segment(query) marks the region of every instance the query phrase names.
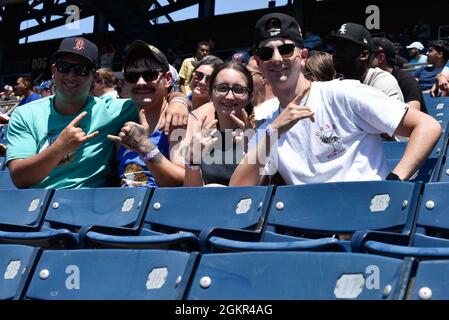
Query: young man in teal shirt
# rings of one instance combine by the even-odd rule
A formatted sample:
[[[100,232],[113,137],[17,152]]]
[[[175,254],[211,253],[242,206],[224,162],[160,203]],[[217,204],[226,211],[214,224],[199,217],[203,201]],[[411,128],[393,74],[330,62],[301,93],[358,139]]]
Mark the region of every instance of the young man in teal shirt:
[[[7,161],[13,182],[20,188],[75,188],[108,186],[111,173],[111,161],[114,149],[113,143],[106,138],[108,134],[116,134],[125,122],[137,119],[137,110],[132,101],[123,99],[100,99],[89,96],[89,92],[94,76],[98,55],[98,50],[95,44],[81,37],[63,39],[59,48],[53,58],[52,72],[56,88],[56,94],[17,108],[9,121]],[[187,119],[187,108],[185,108],[185,120],[183,112],[179,112],[183,124]],[[178,119],[178,114],[174,117]]]

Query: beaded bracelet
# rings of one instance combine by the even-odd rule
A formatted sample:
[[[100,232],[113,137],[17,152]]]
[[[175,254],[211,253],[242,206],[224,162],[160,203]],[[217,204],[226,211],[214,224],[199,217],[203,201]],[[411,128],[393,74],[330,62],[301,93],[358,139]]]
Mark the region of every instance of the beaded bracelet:
[[[145,162],[152,160],[155,156],[157,156],[160,152],[158,148],[155,148],[149,152],[142,157],[141,158],[142,161]]]
[[[189,107],[189,105],[186,101],[186,100],[180,97],[175,97],[171,99],[170,102],[170,103],[173,102],[178,102],[183,104],[187,107]]]

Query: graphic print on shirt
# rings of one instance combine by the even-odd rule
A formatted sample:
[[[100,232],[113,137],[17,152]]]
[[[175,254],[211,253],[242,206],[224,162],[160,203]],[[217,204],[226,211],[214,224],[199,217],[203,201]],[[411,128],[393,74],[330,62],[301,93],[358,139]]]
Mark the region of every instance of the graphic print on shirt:
[[[329,160],[336,158],[346,152],[346,148],[341,145],[341,138],[337,135],[335,130],[336,126],[328,123],[320,127],[320,130],[317,132],[315,132],[315,136],[319,138],[322,143],[326,145],[329,150],[329,154],[326,154],[326,158]]]

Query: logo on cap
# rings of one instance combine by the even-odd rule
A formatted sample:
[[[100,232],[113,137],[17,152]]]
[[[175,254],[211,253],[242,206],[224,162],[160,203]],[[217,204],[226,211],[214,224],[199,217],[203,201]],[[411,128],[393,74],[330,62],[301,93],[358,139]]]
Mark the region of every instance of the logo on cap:
[[[344,23],[338,31],[340,34],[345,34],[346,32],[346,23],[345,25]]]
[[[270,30],[270,36],[273,37],[278,35],[282,32],[281,31],[280,29],[274,29]]]
[[[75,47],[73,49],[77,51],[83,51],[85,48],[85,43],[83,39],[76,39]]]

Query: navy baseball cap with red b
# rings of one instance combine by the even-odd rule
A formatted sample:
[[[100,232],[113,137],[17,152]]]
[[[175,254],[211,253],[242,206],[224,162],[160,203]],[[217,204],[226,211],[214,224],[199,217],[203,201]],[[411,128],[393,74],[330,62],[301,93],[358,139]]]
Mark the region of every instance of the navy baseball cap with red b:
[[[258,21],[255,26],[255,38],[254,47],[258,49],[258,47],[262,41],[273,38],[282,38],[289,39],[293,41],[298,44],[303,45],[303,38],[301,29],[296,19],[288,15],[281,13],[272,13],[262,16]]]
[[[54,61],[63,54],[74,54],[82,57],[89,61],[95,68],[97,66],[98,58],[98,49],[96,45],[88,40],[82,37],[69,37],[71,38],[66,38],[61,41],[59,48],[55,54],[53,55],[52,60]]]

